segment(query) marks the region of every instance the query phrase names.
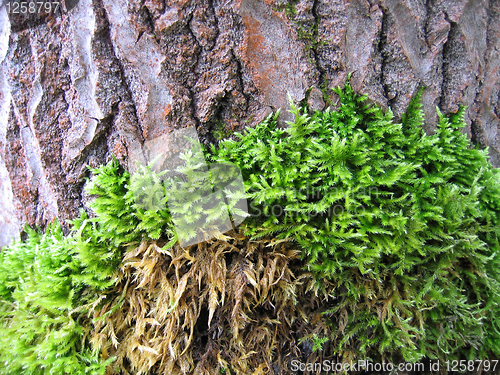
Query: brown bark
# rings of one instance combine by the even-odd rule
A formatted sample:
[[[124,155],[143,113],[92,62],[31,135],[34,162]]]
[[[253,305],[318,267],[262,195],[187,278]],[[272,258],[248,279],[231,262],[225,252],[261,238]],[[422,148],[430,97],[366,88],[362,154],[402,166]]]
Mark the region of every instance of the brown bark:
[[[87,166],[98,166],[114,155],[127,166],[131,150],[141,149],[145,142],[180,127],[195,125],[201,140],[206,143],[214,142],[213,130],[222,124],[228,132],[253,125],[278,108],[287,108],[287,91],[296,102],[305,101],[314,109],[322,109],[328,101],[336,102],[330,88],[342,84],[348,73],[353,72],[353,87],[400,116],[421,84],[425,86],[423,97],[428,131],[432,131],[436,118],[435,106],[440,106],[444,112],[455,112],[460,104],[467,105],[468,132],[479,145],[489,147],[493,164],[500,166],[500,76],[500,0],[295,0],[289,7],[283,0],[127,0],[80,0],[77,6],[32,27],[10,28],[5,5],[0,10],[0,222],[0,247],[16,234],[22,224],[42,225],[56,217],[63,221],[75,216],[86,200],[83,189]]]

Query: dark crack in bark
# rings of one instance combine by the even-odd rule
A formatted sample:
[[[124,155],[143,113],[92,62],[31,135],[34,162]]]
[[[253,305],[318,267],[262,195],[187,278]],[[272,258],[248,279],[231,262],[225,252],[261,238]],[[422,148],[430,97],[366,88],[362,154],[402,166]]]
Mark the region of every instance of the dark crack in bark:
[[[380,31],[379,38],[377,46],[377,51],[380,56],[381,65],[380,72],[380,82],[383,88],[384,92],[384,96],[387,98],[389,107],[392,107],[393,101],[396,96],[396,94],[389,89],[389,86],[386,81],[387,57],[386,47],[387,43],[387,10],[380,6],[382,13],[382,18]]]

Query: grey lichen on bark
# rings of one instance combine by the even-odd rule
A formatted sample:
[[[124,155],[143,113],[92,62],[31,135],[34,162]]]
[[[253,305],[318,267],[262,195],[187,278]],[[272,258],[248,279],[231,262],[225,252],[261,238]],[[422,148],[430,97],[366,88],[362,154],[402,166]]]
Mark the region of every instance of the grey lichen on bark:
[[[42,226],[56,218],[64,221],[75,216],[88,199],[83,190],[88,165],[95,167],[115,156],[129,169],[131,153],[142,149],[145,143],[182,127],[195,126],[204,144],[216,142],[214,129],[227,134],[258,122],[280,107],[286,121],[287,93],[297,102],[307,103],[312,109],[320,110],[337,100],[330,88],[343,84],[350,72],[354,88],[401,116],[415,92],[424,85],[423,102],[427,119],[427,131],[432,132],[436,119],[435,105],[446,113],[457,111],[459,105],[467,105],[468,134],[482,147],[489,147],[493,164],[500,166],[500,76],[500,2],[496,0],[349,0],[334,1],[324,0],[251,0],[130,0],[126,1],[80,0],[76,6],[43,23],[17,31],[10,30],[5,5],[0,13],[0,247],[25,224]]]

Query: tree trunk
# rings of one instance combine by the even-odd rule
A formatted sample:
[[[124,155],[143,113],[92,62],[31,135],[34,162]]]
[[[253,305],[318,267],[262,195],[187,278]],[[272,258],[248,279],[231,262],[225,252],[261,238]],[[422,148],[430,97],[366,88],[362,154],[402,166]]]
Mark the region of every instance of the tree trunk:
[[[351,71],[353,87],[400,116],[419,87],[424,86],[423,103],[427,119],[427,131],[432,131],[436,121],[436,105],[446,113],[457,111],[459,105],[467,105],[468,134],[481,146],[490,148],[491,161],[500,166],[500,75],[500,0],[289,0],[200,0],[92,0],[66,1],[59,14],[24,23],[8,12],[8,0],[4,0],[0,17],[0,247],[17,235],[24,224],[43,226],[55,218],[64,221],[74,217],[87,200],[83,189],[89,166],[97,167],[115,155],[128,169],[132,167],[131,150],[141,150],[147,142],[179,128],[195,125],[204,144],[216,142],[216,136],[256,124],[277,108],[288,108],[287,92],[295,102],[307,103],[312,110],[336,103],[331,88],[342,84]],[[282,120],[288,120],[290,115],[283,111]]]

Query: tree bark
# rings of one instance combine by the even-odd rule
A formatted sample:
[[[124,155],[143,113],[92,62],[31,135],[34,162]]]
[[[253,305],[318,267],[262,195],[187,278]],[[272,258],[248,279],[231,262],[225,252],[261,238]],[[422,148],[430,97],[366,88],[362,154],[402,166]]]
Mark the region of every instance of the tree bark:
[[[351,81],[355,89],[401,116],[415,92],[424,85],[423,102],[427,121],[426,130],[432,132],[436,122],[436,105],[445,113],[456,112],[459,105],[467,105],[467,133],[482,147],[489,147],[492,163],[500,167],[500,75],[500,0],[292,0],[288,2],[280,0],[82,0],[66,2],[62,13],[37,24],[20,26],[8,15],[4,0],[0,13],[0,247],[17,235],[24,224],[43,226],[56,217],[63,222],[76,216],[87,200],[83,189],[89,166],[97,167],[114,156],[131,169],[130,152],[144,148],[145,143],[179,128],[195,125],[202,143],[215,143],[214,130],[228,133],[256,124],[278,108],[288,109],[287,92],[295,102],[307,103],[311,109],[321,110],[336,100],[331,88],[344,83],[348,73],[353,73]],[[282,111],[282,121],[288,120],[290,115]]]

